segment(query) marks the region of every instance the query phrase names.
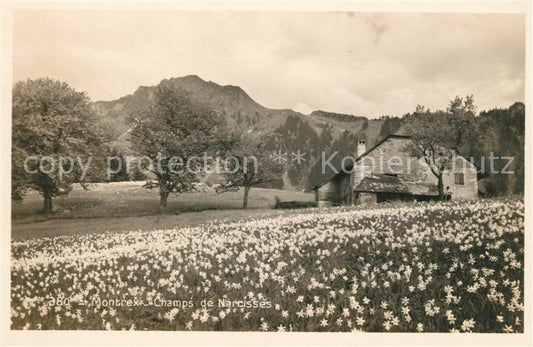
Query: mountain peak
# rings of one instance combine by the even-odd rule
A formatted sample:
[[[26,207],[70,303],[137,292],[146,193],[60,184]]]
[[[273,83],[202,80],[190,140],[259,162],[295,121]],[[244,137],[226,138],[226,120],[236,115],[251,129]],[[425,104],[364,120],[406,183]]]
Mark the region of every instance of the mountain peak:
[[[167,79],[163,79],[160,83],[160,84],[169,83],[173,83],[198,84],[209,83],[197,75],[188,75],[180,77],[174,77]]]
[[[203,84],[214,88],[218,88],[226,92],[232,92],[245,95],[249,97],[246,93],[241,87],[233,85],[221,85],[215,82],[211,81],[207,81],[203,79],[197,75],[191,74],[193,75],[187,75],[182,77],[178,77],[170,79],[170,81],[181,83]]]
[[[132,94],[137,96],[144,95],[148,94],[152,89],[152,87],[146,86],[140,86],[135,90],[136,91]]]
[[[193,74],[189,75],[188,75],[180,77],[172,78],[175,79],[179,79],[187,81],[187,80],[190,81],[207,82],[197,75]]]

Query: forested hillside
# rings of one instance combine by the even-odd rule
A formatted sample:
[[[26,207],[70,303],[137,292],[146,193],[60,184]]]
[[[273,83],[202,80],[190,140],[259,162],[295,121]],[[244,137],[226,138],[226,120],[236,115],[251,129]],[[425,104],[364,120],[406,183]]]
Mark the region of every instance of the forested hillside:
[[[259,104],[238,86],[222,86],[210,81],[204,81],[200,77],[192,75],[183,77],[163,80],[160,84],[171,84],[187,91],[195,102],[206,105],[218,112],[225,120],[228,126],[237,131],[251,133],[267,142],[267,150],[285,152],[284,171],[282,176],[270,185],[274,187],[295,190],[311,189],[314,185],[333,173],[322,174],[320,162],[323,151],[327,157],[335,151],[339,152],[338,158],[347,155],[355,155],[357,140],[366,139],[367,149],[402,126],[403,117],[382,116],[378,118],[370,119],[364,117],[317,110],[307,115],[288,109],[270,109]],[[497,156],[514,156],[511,168],[517,172],[512,175],[493,175],[481,181],[480,186],[483,192],[489,195],[523,192],[525,109],[523,103],[516,103],[509,108],[481,111],[477,118],[479,129],[479,137],[472,140],[471,153],[464,153],[466,157],[474,157],[477,165],[481,166],[482,157],[488,169],[490,152]],[[132,94],[113,101],[101,101],[93,103],[102,120],[115,131],[114,153],[127,154],[130,146],[128,118],[146,109],[152,102],[155,86],[141,86]],[[293,161],[292,153],[299,151],[306,154],[301,162]],[[506,164],[502,161],[495,161],[495,165],[500,169]]]

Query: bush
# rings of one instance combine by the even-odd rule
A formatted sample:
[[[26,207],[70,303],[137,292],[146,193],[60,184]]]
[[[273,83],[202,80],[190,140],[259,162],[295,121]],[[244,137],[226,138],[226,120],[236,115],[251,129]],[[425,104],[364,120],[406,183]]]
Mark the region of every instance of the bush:
[[[283,202],[279,200],[276,196],[276,200],[275,209],[292,209],[305,208],[309,208],[318,207],[318,206],[317,202],[313,201],[287,201]]]

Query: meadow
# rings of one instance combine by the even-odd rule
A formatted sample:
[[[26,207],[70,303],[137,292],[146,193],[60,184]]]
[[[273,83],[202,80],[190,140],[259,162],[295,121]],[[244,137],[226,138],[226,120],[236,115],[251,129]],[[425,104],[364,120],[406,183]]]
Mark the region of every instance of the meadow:
[[[13,240],[11,246],[11,329],[183,330],[409,332],[481,332],[510,333],[523,332],[524,254],[524,205],[521,196],[504,199],[487,199],[468,202],[412,203],[359,208],[310,209],[303,213],[284,214],[222,222],[217,220],[197,225],[163,229],[80,234]]]
[[[19,239],[35,237],[83,234],[107,231],[119,231],[135,229],[147,230],[172,228],[177,226],[196,225],[211,220],[237,220],[251,216],[260,217],[278,215],[283,211],[273,210],[275,198],[279,197],[282,201],[314,201],[314,194],[276,189],[254,188],[250,191],[248,210],[242,210],[243,190],[220,193],[210,192],[192,192],[170,196],[168,202],[168,212],[164,215],[159,214],[159,198],[157,190],[149,190],[142,187],[144,182],[91,183],[89,191],[75,185],[69,196],[53,198],[54,213],[50,216],[41,214],[43,199],[37,192],[31,191],[25,196],[23,202],[12,202],[12,239]]]

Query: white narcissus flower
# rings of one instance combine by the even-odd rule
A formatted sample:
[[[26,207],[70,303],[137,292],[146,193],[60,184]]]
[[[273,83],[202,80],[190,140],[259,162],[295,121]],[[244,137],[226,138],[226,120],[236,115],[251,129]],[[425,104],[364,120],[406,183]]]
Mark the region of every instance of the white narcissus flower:
[[[424,331],[424,327],[422,323],[418,322],[420,323],[417,323],[417,328],[415,329],[419,332],[423,332]]]
[[[31,316],[31,327],[71,329],[99,328],[128,329],[141,310],[113,305],[87,306],[80,308],[76,303],[47,305],[52,295],[91,303],[96,299],[125,297],[145,301],[164,327],[192,329],[194,321],[199,329],[208,330],[218,324],[246,324],[248,330],[263,330],[264,322],[258,320],[258,316],[268,317],[271,329],[298,330],[305,326],[305,321],[331,322],[331,330],[350,330],[352,322],[359,327],[382,313],[385,320],[379,324],[382,331],[398,326],[401,330],[485,332],[474,321],[481,319],[474,307],[470,313],[457,310],[473,296],[478,300],[501,307],[501,312],[487,319],[496,320],[503,331],[522,331],[523,296],[523,259],[523,201],[502,199],[471,202],[467,205],[452,201],[432,204],[401,203],[393,207],[378,206],[362,209],[349,207],[231,222],[219,221],[205,225],[164,230],[142,231],[68,236],[49,239],[14,240],[12,244],[12,329],[25,329]],[[222,298],[233,304],[208,312],[198,310],[198,297]],[[172,307],[152,308],[154,302],[168,299],[189,301],[192,307],[179,307],[179,315]],[[233,302],[243,301],[268,302],[269,308],[241,307]],[[443,246],[443,261],[436,264],[435,256]],[[273,322],[267,314],[276,310],[280,312]],[[94,315],[106,320],[95,323]],[[421,319],[417,325],[412,324],[411,319]],[[463,322],[456,322],[460,311]],[[472,317],[463,321],[463,313]]]

